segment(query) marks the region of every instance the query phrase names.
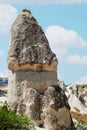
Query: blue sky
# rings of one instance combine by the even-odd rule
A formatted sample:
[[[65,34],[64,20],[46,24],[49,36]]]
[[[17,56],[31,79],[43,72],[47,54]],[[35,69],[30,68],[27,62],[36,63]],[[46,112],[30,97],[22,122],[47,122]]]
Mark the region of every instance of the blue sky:
[[[53,51],[54,52],[55,52],[57,57],[59,61],[58,66],[58,78],[61,80],[65,80],[63,81],[67,84],[79,82],[80,83],[87,83],[87,15],[86,17],[87,9],[87,0],[65,0],[67,1],[61,0],[54,0],[56,1],[51,0],[45,1],[47,0],[32,0],[32,2],[29,0],[14,0],[16,1],[7,0],[5,3],[5,0],[1,0],[0,5],[0,76],[6,76],[8,71],[7,66],[7,58],[9,42],[9,36],[10,38],[9,32],[11,25],[17,16],[21,11],[24,8],[29,8],[36,19],[43,29],[49,41],[50,46]]]

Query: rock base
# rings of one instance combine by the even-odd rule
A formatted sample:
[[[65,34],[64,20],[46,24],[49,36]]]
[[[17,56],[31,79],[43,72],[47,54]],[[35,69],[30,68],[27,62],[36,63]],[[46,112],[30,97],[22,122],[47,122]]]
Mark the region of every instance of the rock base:
[[[44,128],[48,130],[74,130],[74,127],[69,110],[70,110],[67,100],[66,96],[65,96],[64,92],[60,87],[55,85],[52,85],[47,88],[46,89],[43,93],[39,93],[39,91],[34,88],[27,88],[23,90],[23,94],[20,100],[15,108],[15,110],[19,113],[25,114],[32,118],[33,119],[37,126]]]
[[[33,71],[23,70],[25,71],[21,70],[22,71],[18,70],[20,71],[16,70],[18,71],[9,71],[9,75],[8,90],[8,100],[10,104],[11,108],[13,105],[13,110],[14,108],[14,104],[16,105],[19,100],[21,99],[24,94],[25,91],[28,90],[30,89],[28,88],[34,88],[41,93],[42,93],[46,90],[49,85],[54,84],[56,85],[57,83],[57,73],[54,71]],[[26,94],[25,95],[26,97]]]

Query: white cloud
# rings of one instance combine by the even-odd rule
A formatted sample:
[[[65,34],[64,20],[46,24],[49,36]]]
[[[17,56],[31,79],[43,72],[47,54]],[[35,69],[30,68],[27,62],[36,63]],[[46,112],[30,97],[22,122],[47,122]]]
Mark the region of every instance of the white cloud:
[[[8,77],[8,73],[6,72],[7,73],[0,72],[0,77],[5,78],[3,77]]]
[[[10,0],[0,0],[1,3],[23,3],[36,4],[61,4],[59,3],[65,4],[70,3],[68,4],[77,3],[87,3],[87,0],[31,0],[33,1],[29,0],[12,0],[14,1]]]
[[[0,34],[1,34],[9,32],[10,27],[14,20],[17,16],[17,9],[13,7],[10,5],[6,5],[0,4]]]
[[[62,27],[57,26],[53,25],[54,26],[50,26],[47,28],[45,33],[47,37],[49,42],[52,49],[56,54],[59,59],[65,54],[66,54],[66,53],[70,47],[77,48],[82,48],[86,46],[87,46],[87,43],[77,34],[78,33],[72,30],[69,30],[65,29]]]
[[[4,53],[1,49],[0,51],[0,55],[1,57]]]
[[[84,76],[80,79],[80,80],[75,83],[77,84],[87,84],[87,75],[86,75]]]
[[[67,62],[73,64],[71,63],[80,64],[87,64],[87,56],[85,55],[86,56],[74,55],[69,55],[67,58]]]

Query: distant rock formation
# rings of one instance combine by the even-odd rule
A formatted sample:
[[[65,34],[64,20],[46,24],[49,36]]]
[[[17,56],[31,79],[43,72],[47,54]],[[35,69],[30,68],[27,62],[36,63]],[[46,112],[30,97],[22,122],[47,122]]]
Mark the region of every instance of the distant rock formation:
[[[32,15],[30,11],[26,9],[24,9],[20,15],[17,18],[13,24],[11,28],[11,33],[9,50],[8,55],[8,67],[9,71],[8,88],[8,101],[11,108],[12,109],[17,112],[24,114],[26,114],[32,118],[39,127],[43,127],[47,129],[48,130],[74,130],[74,126],[71,117],[69,110],[70,109],[68,103],[67,104],[67,99],[65,95],[63,90],[57,85],[57,64],[58,62],[55,54],[52,52],[47,39],[42,29],[38,24],[36,20]]]
[[[70,84],[72,85],[68,85],[66,88],[65,93],[68,99],[68,102],[71,108],[71,111],[82,114],[85,113],[83,114],[87,114],[87,84]]]

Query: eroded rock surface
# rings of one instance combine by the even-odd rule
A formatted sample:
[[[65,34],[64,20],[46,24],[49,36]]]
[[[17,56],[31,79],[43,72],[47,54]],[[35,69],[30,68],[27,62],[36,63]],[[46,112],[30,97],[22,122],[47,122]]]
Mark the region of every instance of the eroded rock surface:
[[[73,124],[70,114],[69,109],[70,111],[70,108],[68,104],[67,99],[65,95],[63,90],[58,86],[56,85],[57,86],[52,85],[51,87],[50,85],[44,93],[44,95],[42,101],[43,103],[42,112],[41,116],[42,114],[42,118],[44,121],[44,125],[47,130],[74,130]]]
[[[11,31],[10,46],[8,60],[8,68],[12,70],[39,70],[37,69],[44,70],[48,70],[48,68],[51,72],[53,67],[53,70],[56,70],[57,59],[55,54],[50,49],[48,41],[42,29],[38,24],[36,20],[32,15],[30,11],[24,10],[22,12],[17,18],[13,24],[11,28]],[[52,67],[50,66],[52,65]],[[51,70],[50,68],[51,67]]]
[[[50,85],[52,86],[48,86],[48,87],[43,93],[39,93],[36,89],[32,88],[25,89],[23,92],[23,97],[21,97],[21,99],[20,103],[18,103],[17,111],[23,114],[23,113],[26,114],[32,118],[35,122],[37,126],[45,128],[48,130],[74,130],[74,126],[69,112],[70,108],[68,104],[67,99],[65,95],[63,90],[58,86]]]
[[[8,86],[8,101],[11,108],[15,111],[19,113],[26,114],[33,119],[37,126],[46,128],[48,130],[74,130],[74,126],[69,112],[70,109],[68,103],[67,104],[67,99],[65,95],[63,89],[62,91],[58,85],[57,87],[57,60],[56,55],[52,52],[47,39],[42,29],[38,24],[36,20],[32,15],[30,11],[26,9],[24,9],[20,15],[17,18],[13,24],[11,28],[11,33],[9,49],[8,58],[8,67],[9,71]]]

